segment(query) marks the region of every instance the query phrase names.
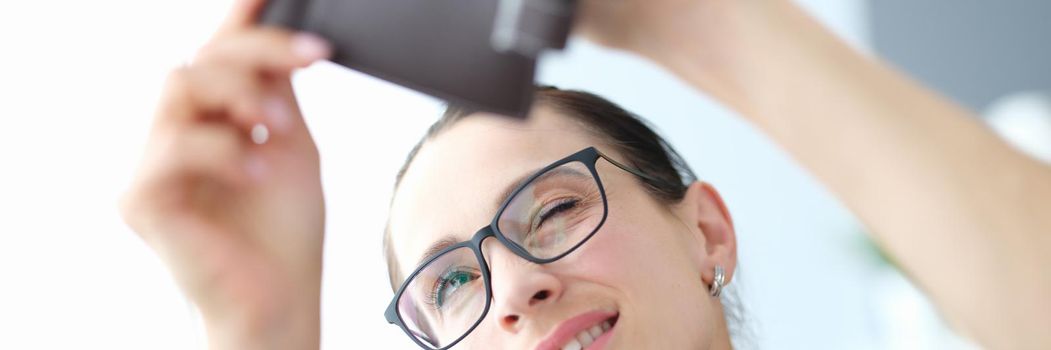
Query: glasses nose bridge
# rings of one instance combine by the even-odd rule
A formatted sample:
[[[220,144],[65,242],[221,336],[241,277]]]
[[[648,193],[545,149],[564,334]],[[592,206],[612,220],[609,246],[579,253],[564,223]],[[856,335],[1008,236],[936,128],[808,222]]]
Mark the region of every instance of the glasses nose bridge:
[[[492,258],[484,251],[483,244],[486,238],[496,238],[496,234],[491,225],[487,225],[477,230],[470,240],[472,248],[475,250],[485,265],[490,265],[489,259]]]
[[[537,263],[527,253],[520,248],[512,244],[509,244],[499,237],[492,225],[488,225],[479,229],[472,237],[471,242],[472,247],[480,254],[483,262],[487,265],[491,265],[492,253],[484,250],[484,243],[487,238],[492,238],[496,240],[496,244],[506,249],[517,258],[529,263]]]
[[[486,226],[481,228],[476,231],[476,232],[472,237],[470,241],[472,246],[474,246],[480,252],[482,244],[485,239],[491,237],[495,237],[495,232],[492,228],[490,224]]]

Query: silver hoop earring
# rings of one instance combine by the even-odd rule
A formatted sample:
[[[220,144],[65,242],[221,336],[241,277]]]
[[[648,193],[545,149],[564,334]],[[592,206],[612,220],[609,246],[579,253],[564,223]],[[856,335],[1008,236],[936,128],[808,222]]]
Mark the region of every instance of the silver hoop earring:
[[[725,279],[724,270],[721,265],[716,265],[714,269],[714,275],[713,282],[710,287],[710,292],[711,296],[715,297],[719,297],[724,286]]]

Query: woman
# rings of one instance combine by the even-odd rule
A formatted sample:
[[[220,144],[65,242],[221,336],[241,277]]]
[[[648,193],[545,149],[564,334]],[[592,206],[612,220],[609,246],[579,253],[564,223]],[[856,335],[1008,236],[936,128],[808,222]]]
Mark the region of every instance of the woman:
[[[597,134],[568,109],[542,103],[525,125],[482,116],[465,118],[440,129],[425,142],[405,171],[391,208],[389,251],[394,285],[406,284],[387,316],[422,345],[450,345],[485,315],[460,345],[497,347],[570,346],[584,328],[612,347],[724,348],[730,345],[722,310],[714,294],[732,279],[735,264],[733,225],[716,191],[706,184],[666,178],[667,170],[645,169],[612,138]],[[870,227],[874,237],[929,295],[942,314],[960,333],[991,348],[1051,348],[1051,274],[1046,273],[1051,227],[1051,169],[1014,151],[973,120],[969,114],[842,44],[786,0],[744,1],[725,0],[599,1],[582,1],[578,32],[598,42],[645,56],[730,107],[766,132],[816,175]],[[161,101],[144,164],[123,206],[125,219],[169,263],[181,287],[201,310],[213,348],[317,348],[324,209],[316,149],[295,104],[288,72],[328,56],[326,44],[310,36],[251,26],[260,1],[244,0],[192,64],[173,73]],[[559,201],[503,195],[520,177],[572,153],[576,166],[554,174],[578,180],[577,185],[536,187],[512,193],[537,193],[536,188],[577,189]],[[445,241],[454,254],[427,260],[432,243]],[[682,184],[682,199],[667,199],[656,193]],[[566,214],[580,208],[602,209],[604,216]],[[448,305],[466,306],[451,314],[434,314]],[[470,294],[482,274],[490,284]],[[551,235],[528,235],[554,227]]]
[[[672,148],[629,113],[596,96],[547,88],[537,92],[536,108],[526,123],[451,110],[434,125],[401,171],[385,240],[392,285],[398,291],[386,316],[425,348],[445,348],[471,332],[459,345],[474,348],[571,349],[608,342],[616,334],[615,345],[626,348],[727,348],[730,344],[718,294],[731,279],[736,261],[735,236],[729,213],[715,189],[698,181]]]

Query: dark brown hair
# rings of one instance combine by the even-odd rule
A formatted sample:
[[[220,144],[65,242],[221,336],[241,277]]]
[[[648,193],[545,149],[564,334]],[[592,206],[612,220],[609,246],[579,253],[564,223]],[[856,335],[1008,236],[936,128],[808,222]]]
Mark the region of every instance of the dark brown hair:
[[[563,90],[549,86],[536,87],[534,106],[547,106],[580,123],[594,136],[603,141],[627,164],[651,176],[658,178],[660,182],[645,181],[640,179],[653,197],[668,205],[680,202],[687,191],[687,186],[696,180],[696,176],[679,154],[643,120],[634,114],[603,98],[587,92],[572,90]],[[419,150],[429,140],[458,122],[472,115],[475,111],[455,106],[450,106],[409,153],[395,180],[395,192]],[[393,256],[388,225],[383,237],[384,253],[387,261],[391,286],[395,291],[399,283],[398,266]]]

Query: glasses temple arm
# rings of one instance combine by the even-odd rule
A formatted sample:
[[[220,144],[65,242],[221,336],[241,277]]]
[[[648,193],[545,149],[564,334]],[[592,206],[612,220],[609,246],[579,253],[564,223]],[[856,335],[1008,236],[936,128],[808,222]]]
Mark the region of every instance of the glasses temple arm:
[[[627,165],[623,164],[600,152],[597,154],[602,158],[621,169],[646,180],[654,184],[675,188],[681,188],[686,186],[680,184],[674,184],[668,181],[644,173],[639,170]]]

